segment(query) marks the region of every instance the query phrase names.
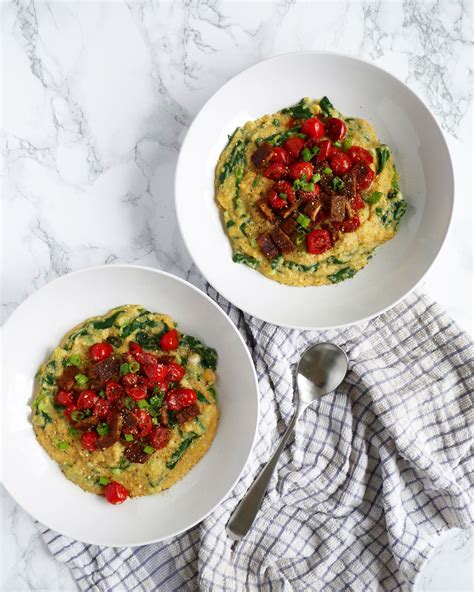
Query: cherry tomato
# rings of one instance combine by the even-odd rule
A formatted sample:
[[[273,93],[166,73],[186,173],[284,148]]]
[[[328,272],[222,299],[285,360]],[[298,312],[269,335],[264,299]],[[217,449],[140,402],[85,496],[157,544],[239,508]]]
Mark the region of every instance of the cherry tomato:
[[[366,164],[370,164],[373,162],[373,158],[369,151],[361,147],[357,146],[352,146],[347,152],[350,157],[354,163],[361,161],[365,162]]]
[[[330,161],[330,165],[333,171],[337,175],[341,175],[347,172],[351,169],[352,163],[350,157],[342,152],[338,152],[338,153],[332,156]]]
[[[144,409],[137,409],[133,414],[137,420],[138,424],[140,430],[137,437],[144,437],[148,435],[151,431],[153,427],[152,419],[149,413]]]
[[[327,136],[334,142],[342,140],[345,137],[347,130],[346,124],[341,119],[332,117],[326,121],[325,126]]]
[[[172,361],[168,366],[166,378],[172,382],[177,382],[181,381],[185,374],[185,369],[180,365]]]
[[[357,229],[360,225],[360,218],[356,215],[353,217],[348,219],[341,222],[333,222],[333,227],[337,230],[346,233],[352,232]]]
[[[374,172],[369,165],[362,161],[358,161],[352,168],[352,170],[356,176],[356,181],[357,189],[362,190],[367,189],[371,184],[375,176]]]
[[[162,381],[165,377],[167,373],[167,367],[163,364],[159,363],[155,357],[155,363],[148,363],[142,364],[142,368],[146,376],[152,383]]]
[[[101,343],[97,343],[91,346],[89,350],[89,355],[92,361],[96,362],[101,361],[109,357],[113,352],[113,347],[108,343],[105,342]]]
[[[275,190],[271,189],[268,194],[268,202],[269,204],[272,208],[277,210],[285,208],[288,204],[287,200],[282,198],[278,195]]]
[[[105,486],[103,492],[105,497],[108,502],[115,505],[123,503],[129,496],[129,491],[122,485],[116,482],[112,481]]]
[[[301,151],[304,146],[304,139],[297,137],[291,137],[286,140],[283,145],[289,154],[293,159],[298,159],[299,155]]]
[[[71,392],[59,390],[56,395],[55,399],[58,404],[66,407],[74,404],[74,400],[73,393]]]
[[[121,379],[123,386],[128,387],[136,386],[138,378],[136,374],[130,373],[126,373]]]
[[[73,404],[72,405],[68,405],[64,411],[64,415],[70,422],[71,420],[71,418],[70,417],[72,412],[78,408]]]
[[[321,138],[324,134],[324,124],[320,121],[318,117],[311,117],[313,118],[306,119],[303,123],[301,128],[301,132],[309,137],[317,139]]]
[[[291,184],[287,181],[282,180],[277,182],[273,184],[272,189],[278,194],[282,193],[286,195],[286,198],[289,203],[294,203],[296,198],[295,193]]]
[[[177,350],[179,343],[179,338],[178,333],[176,329],[172,329],[163,335],[160,340],[160,345],[161,349],[166,351]]]
[[[95,392],[91,390],[85,390],[80,393],[76,403],[77,409],[81,410],[86,409],[91,409],[99,398]]]
[[[93,407],[92,413],[94,416],[101,417],[106,417],[110,410],[110,403],[109,401],[105,399],[99,398],[96,402]]]
[[[138,344],[135,342],[131,341],[129,344],[129,351],[133,354],[137,353],[138,352],[143,352],[143,348]]]
[[[88,431],[89,432],[84,432],[81,437],[81,444],[83,448],[91,452],[95,450],[96,450],[96,445],[98,437],[98,435],[96,432]]]
[[[317,155],[316,159],[318,163],[328,160],[331,155],[333,147],[330,141],[328,140],[322,140],[317,144],[319,148],[319,151]]]
[[[151,446],[157,450],[166,447],[169,441],[170,437],[170,431],[167,427],[161,426],[157,426],[151,431],[150,438],[150,442]]]
[[[166,395],[165,399],[166,405],[169,409],[174,411],[178,411],[187,407],[195,403],[197,397],[197,393],[193,389],[185,388],[179,388],[171,391]]]
[[[132,398],[135,401],[146,399],[147,395],[147,391],[146,386],[138,386],[134,387],[128,388],[126,390],[128,396]]]
[[[264,177],[274,180],[278,180],[285,176],[288,172],[286,165],[278,162],[270,163],[263,173]]]
[[[289,163],[289,156],[288,151],[281,147],[274,147],[272,152],[271,161],[276,163],[280,163],[286,165]]]
[[[363,199],[358,195],[354,196],[356,197],[351,198],[350,203],[351,207],[356,210],[361,209],[365,207],[365,203]]]
[[[299,190],[297,193],[299,199],[304,203],[306,203],[319,196],[321,191],[319,186],[316,184],[314,184],[314,189],[311,191],[305,191]]]
[[[327,251],[332,248],[332,243],[329,231],[322,229],[317,229],[309,233],[307,237],[307,246],[309,254],[321,254]]]
[[[110,402],[114,402],[124,394],[124,390],[121,385],[114,381],[108,381],[105,386],[105,391],[106,397]]]
[[[304,174],[306,181],[310,180],[313,174],[313,165],[309,162],[296,162],[290,166],[289,174],[292,179],[300,179]]]

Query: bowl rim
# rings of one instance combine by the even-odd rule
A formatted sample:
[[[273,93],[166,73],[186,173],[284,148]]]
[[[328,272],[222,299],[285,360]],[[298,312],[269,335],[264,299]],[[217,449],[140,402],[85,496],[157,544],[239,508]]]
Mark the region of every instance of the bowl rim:
[[[381,315],[394,307],[416,289],[422,282],[438,258],[451,229],[456,197],[455,192],[455,178],[451,152],[444,132],[433,112],[423,99],[417,93],[398,77],[387,69],[365,59],[342,52],[327,50],[302,50],[297,52],[291,51],[278,54],[257,62],[235,74],[214,92],[201,107],[191,123],[183,139],[176,164],[174,183],[174,199],[176,215],[180,232],[187,251],[201,274],[214,289],[235,306],[247,314],[268,323],[290,329],[307,330],[337,330],[364,323]],[[222,90],[240,76],[266,63],[290,56],[296,57],[305,55],[324,55],[340,57],[365,64],[387,75],[400,84],[421,103],[431,117],[440,135],[448,156],[447,164],[450,172],[450,187],[451,205],[449,217],[444,235],[431,262],[411,288],[391,304],[381,308],[375,312],[357,320],[348,323],[312,326],[283,323],[277,323],[267,318],[257,317],[250,311],[234,302],[232,295],[218,289],[209,280],[194,257],[184,230],[183,212],[179,206],[178,191],[179,178],[183,162],[183,150],[198,119],[205,108]]]
[[[4,329],[17,315],[17,311],[34,295],[52,285],[63,281],[69,277],[112,268],[126,269],[136,269],[168,277],[191,289],[207,300],[218,312],[226,318],[242,345],[250,366],[256,394],[256,418],[254,432],[249,451],[239,473],[224,495],[207,512],[187,526],[175,531],[164,537],[152,538],[139,542],[107,545],[104,541],[73,539],[88,544],[117,548],[137,547],[167,540],[173,537],[178,536],[189,530],[204,520],[221,505],[238,483],[248,463],[256,444],[261,419],[260,390],[255,366],[249,349],[239,329],[221,307],[211,297],[189,282],[169,272],[147,266],[122,263],[114,263],[87,267],[76,270],[60,276],[47,283],[24,299],[15,309],[0,328],[1,339],[3,343]],[[18,502],[15,495],[10,489],[3,473],[4,466],[3,462],[6,446],[2,446],[2,454],[0,458],[0,482],[15,501],[26,513],[51,530],[63,536],[74,538],[69,535],[60,532],[39,521],[22,503]],[[0,408],[3,412],[4,398],[0,396]],[[4,443],[3,429],[1,439]]]

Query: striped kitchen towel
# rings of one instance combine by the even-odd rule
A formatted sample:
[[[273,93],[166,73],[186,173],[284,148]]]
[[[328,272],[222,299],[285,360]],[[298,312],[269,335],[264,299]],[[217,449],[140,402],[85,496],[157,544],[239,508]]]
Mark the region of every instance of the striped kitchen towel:
[[[69,566],[81,590],[140,592],[158,590],[257,591],[395,591],[411,589],[416,575],[432,548],[437,534],[446,528],[466,527],[473,522],[472,485],[474,479],[472,449],[473,439],[473,348],[470,339],[432,300],[415,293],[378,318],[346,329],[304,332],[277,327],[245,315],[208,287],[208,292],[222,307],[242,332],[252,353],[260,383],[261,418],[257,443],[241,480],[216,511],[195,528],[164,543],[125,549],[102,548],[73,541],[39,525],[45,541],[56,558]],[[233,547],[224,530],[230,514],[274,448],[292,414],[292,375],[300,355],[310,344],[322,341],[334,341],[349,354],[350,372],[338,391],[311,405],[297,425],[295,438],[284,451],[256,521],[246,538]]]

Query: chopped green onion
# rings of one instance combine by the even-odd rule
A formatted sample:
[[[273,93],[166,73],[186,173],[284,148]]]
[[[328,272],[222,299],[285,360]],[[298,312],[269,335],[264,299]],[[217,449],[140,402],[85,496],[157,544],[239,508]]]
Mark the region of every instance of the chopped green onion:
[[[331,102],[328,98],[327,96],[323,96],[319,103],[320,108],[323,110],[326,115],[330,116],[332,112],[333,106]]]
[[[124,403],[127,409],[131,410],[135,408],[135,401],[130,397],[126,397]]]
[[[333,143],[333,147],[334,146],[338,148],[341,148],[342,146],[342,145],[341,141],[336,141]]]
[[[321,177],[322,176],[318,173],[317,173],[312,176],[311,181],[312,183],[316,183],[320,181]]]
[[[120,365],[120,374],[123,375],[128,374],[130,371],[130,366],[128,363],[124,363]]]
[[[100,390],[98,394],[98,395],[100,398],[104,398],[106,397],[105,392],[104,390]]]
[[[75,381],[81,386],[82,386],[86,385],[88,381],[88,377],[86,375],[82,374],[77,374],[75,377]]]
[[[112,474],[114,475],[118,475],[120,474],[122,469],[118,467],[114,467],[110,469]]]
[[[377,156],[377,168],[376,173],[379,174],[383,169],[386,163],[390,156],[389,148],[385,145],[381,145],[374,148]]]
[[[149,407],[149,403],[144,399],[137,401],[137,406],[141,409],[145,409]]]
[[[235,221],[231,220],[229,220],[228,222],[227,220],[226,227],[229,228],[235,225]]]
[[[311,151],[306,147],[302,150],[301,155],[303,161],[307,162],[311,160],[312,154],[311,156]]]
[[[104,486],[109,484],[110,482],[110,481],[107,477],[103,477],[103,476],[98,479],[99,484]]]
[[[343,143],[343,150],[346,151],[352,146],[352,139],[350,136],[346,136]]]
[[[97,428],[97,432],[100,436],[104,436],[108,434],[109,432],[109,427],[107,423],[101,423]]]
[[[73,410],[70,415],[71,420],[75,422],[79,421],[83,419],[84,419],[85,415],[82,411],[78,410]]]
[[[280,124],[278,119],[274,118],[276,119],[273,119],[272,123],[277,127],[279,127]]]
[[[92,412],[91,409],[85,409],[84,412],[85,416],[87,417],[91,416]]]
[[[146,454],[151,455],[155,450],[154,448],[148,445],[144,447],[143,450]]]
[[[140,369],[140,365],[138,362],[134,361],[129,364],[130,368],[130,372],[135,373],[137,373]]]
[[[367,195],[363,196],[364,201],[369,204],[375,204],[379,202],[383,195],[383,193],[378,191],[374,191],[371,195]]]
[[[287,201],[287,194],[282,192],[278,194],[279,197],[284,200]]]
[[[344,182],[340,177],[336,176],[335,176],[332,181],[333,189],[336,190],[342,189],[344,186]]]
[[[69,433],[73,436],[77,436],[79,433],[79,431],[73,427],[70,427],[69,429]]]
[[[305,215],[300,213],[297,218],[297,223],[304,228],[308,228],[310,224],[310,218]]]
[[[124,437],[126,441],[130,442],[134,440],[134,436],[131,434],[125,434],[125,436]]]
[[[59,450],[65,450],[69,447],[69,443],[64,441],[58,441],[60,442],[56,442],[56,445]]]
[[[157,417],[152,417],[152,421],[153,425],[158,425],[159,423],[159,422]]]
[[[330,167],[326,167],[323,169],[323,173],[327,175],[333,174],[331,173],[333,172],[332,169]]]
[[[77,367],[80,366],[81,360],[80,356],[76,354],[72,355],[68,358],[68,365],[72,365]]]

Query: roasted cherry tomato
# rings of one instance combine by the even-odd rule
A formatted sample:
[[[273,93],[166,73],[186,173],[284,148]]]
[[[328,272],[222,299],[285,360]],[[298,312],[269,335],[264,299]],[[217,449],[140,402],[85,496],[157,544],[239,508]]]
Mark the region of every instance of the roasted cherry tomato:
[[[301,128],[301,132],[306,135],[312,138],[317,139],[321,138],[325,132],[323,124],[318,117],[311,117],[313,118],[306,119],[303,123]]]
[[[166,396],[165,400],[167,408],[174,411],[178,411],[187,407],[195,403],[197,398],[197,393],[193,389],[185,388],[180,388],[169,391]]]
[[[267,178],[274,180],[278,180],[285,176],[288,172],[287,166],[278,162],[270,163],[266,169],[264,170],[263,175]]]
[[[164,448],[168,444],[170,437],[170,431],[167,427],[161,426],[157,426],[152,429],[150,436],[150,442],[151,446],[157,450]]]
[[[297,193],[298,198],[304,203],[306,203],[319,196],[321,191],[319,186],[316,184],[314,184],[314,189],[310,191],[305,191],[299,190]]]
[[[333,147],[330,141],[328,140],[322,140],[317,144],[319,148],[319,151],[315,160],[319,163],[328,160],[332,153]]]
[[[309,162],[296,162],[290,166],[289,172],[291,179],[300,179],[304,174],[306,181],[310,180],[313,174],[313,165]]]
[[[287,202],[294,203],[296,196],[291,184],[287,181],[282,180],[277,182],[273,184],[272,188],[278,195],[282,194],[282,193],[286,195]]]
[[[143,352],[143,348],[138,344],[135,342],[131,341],[129,344],[129,351],[133,354],[137,353],[138,352]]]
[[[138,422],[138,426],[140,430],[137,437],[144,437],[148,435],[151,431],[153,427],[152,419],[149,413],[144,409],[136,409],[133,414]]]
[[[333,227],[337,230],[345,233],[349,233],[355,231],[360,225],[360,221],[359,216],[356,215],[342,222],[333,222]]]
[[[138,378],[137,374],[129,373],[128,373],[123,376],[122,375],[121,381],[123,385],[123,386],[128,387],[136,386]]]
[[[332,248],[332,243],[331,239],[330,234],[327,230],[323,229],[317,229],[309,233],[307,237],[307,246],[309,254],[320,254],[325,252]]]
[[[351,169],[352,163],[350,157],[342,152],[338,152],[332,156],[331,155],[330,166],[333,172],[337,175],[341,175],[347,172]]]
[[[286,165],[289,163],[289,156],[288,151],[281,147],[274,147],[272,152],[271,159],[272,162],[278,163]]]
[[[105,386],[105,391],[106,397],[110,402],[114,402],[124,394],[124,390],[121,385],[114,381],[108,381]]]
[[[361,209],[365,207],[365,203],[363,199],[358,195],[354,196],[356,197],[351,198],[350,203],[351,207],[356,210]]]
[[[267,199],[269,204],[272,208],[277,210],[285,208],[288,204],[287,200],[279,196],[279,195],[275,190],[271,189],[270,190]]]
[[[110,410],[110,405],[109,401],[105,399],[99,398],[96,402],[93,407],[92,413],[94,416],[101,417],[106,417]]]
[[[134,387],[128,388],[126,390],[127,395],[133,399],[135,401],[146,399],[147,395],[147,390],[146,386],[138,386]]]
[[[161,349],[166,351],[177,350],[179,343],[179,338],[178,333],[176,329],[172,329],[163,335],[160,340],[160,345]]]
[[[96,445],[98,437],[98,434],[95,432],[89,431],[82,433],[81,440],[81,444],[83,448],[91,452],[95,450],[96,450]]]
[[[375,174],[368,164],[363,161],[359,161],[352,167],[352,171],[356,174],[356,184],[358,189],[361,190],[367,189],[371,184],[375,176]]]
[[[113,352],[113,348],[107,341],[102,343],[97,343],[91,346],[89,350],[89,355],[92,361],[96,362],[101,361],[109,357]]]
[[[289,137],[283,145],[291,157],[296,160],[299,156],[301,151],[304,146],[304,139],[297,137]]]
[[[122,485],[116,482],[112,481],[104,487],[103,493],[105,497],[108,502],[115,505],[123,503],[129,496],[129,491]]]
[[[76,403],[77,409],[82,410],[87,409],[91,409],[99,399],[98,395],[93,391],[88,389],[82,391],[79,396]]]
[[[57,403],[60,405],[67,407],[70,405],[74,405],[74,397],[72,392],[59,390],[57,393],[55,398]]]
[[[167,371],[166,378],[171,382],[180,382],[185,375],[185,369],[180,365],[172,361],[167,367]]]
[[[327,136],[334,142],[342,140],[345,137],[347,130],[346,124],[341,119],[332,117],[326,121],[325,126]]]
[[[356,146],[352,146],[347,152],[353,162],[357,162],[362,161],[367,164],[371,164],[373,162],[373,158],[370,152],[362,147]]]

